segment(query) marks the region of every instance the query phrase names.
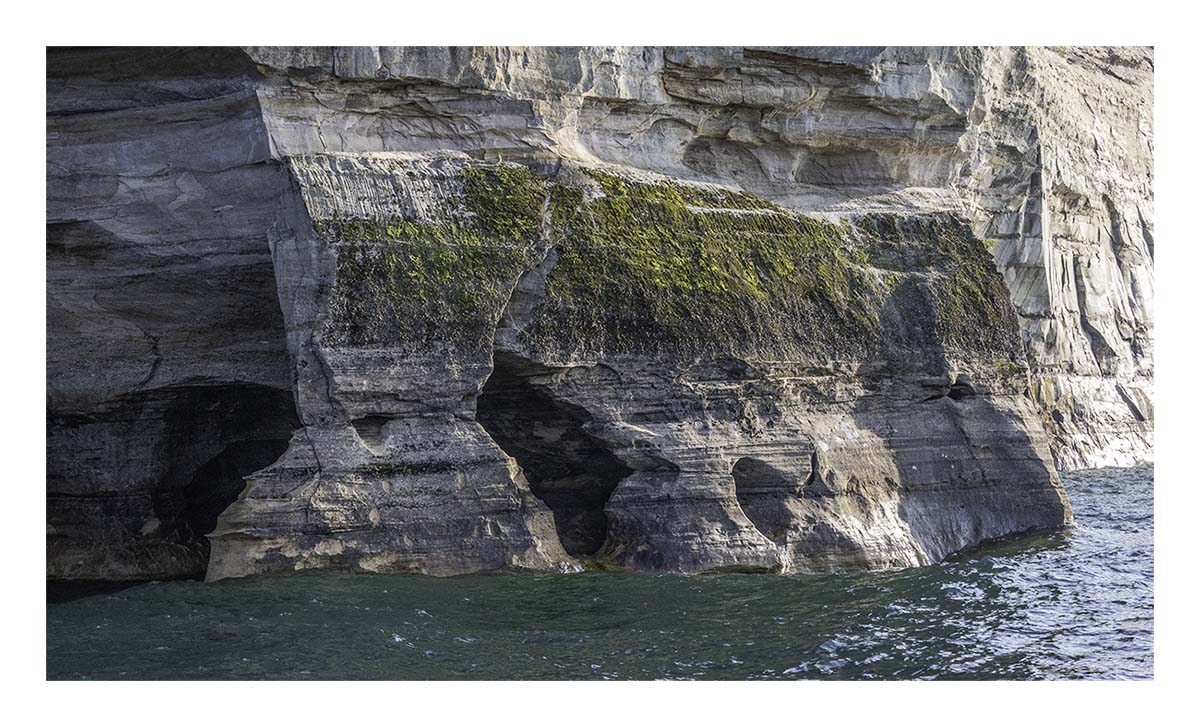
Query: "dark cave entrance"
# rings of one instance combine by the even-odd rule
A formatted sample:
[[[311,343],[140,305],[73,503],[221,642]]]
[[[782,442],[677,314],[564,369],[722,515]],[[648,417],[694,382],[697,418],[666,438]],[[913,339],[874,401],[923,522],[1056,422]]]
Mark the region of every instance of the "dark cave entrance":
[[[535,365],[517,356],[497,352],[492,373],[477,399],[477,420],[501,447],[522,466],[533,494],[545,503],[553,513],[557,532],[564,549],[573,556],[592,556],[600,550],[607,536],[608,520],[604,508],[616,485],[633,471],[622,463],[602,441],[587,432],[585,426],[592,418],[582,408],[560,400],[529,380],[540,372]]]
[[[287,449],[289,439],[244,440],[230,444],[218,455],[203,465],[183,491],[180,518],[194,539],[207,549],[207,540],[203,537],[214,532],[220,514],[237,500],[245,485],[244,478],[274,463]]]
[[[300,427],[291,390],[255,384],[226,384],[158,387],[118,398],[95,412],[71,416],[47,412],[47,548],[48,558],[84,559],[82,574],[51,570],[50,579],[91,580],[154,578],[203,578],[210,550],[206,536],[214,531],[219,515],[237,499],[245,486],[244,478],[276,461],[288,448],[293,432]],[[122,483],[123,489],[81,494],[68,491],[68,486],[84,477]]]
[[[246,477],[272,464],[286,452],[293,432],[301,427],[290,391],[251,385],[224,387],[196,387],[187,398],[188,413],[180,417],[178,435],[180,442],[175,455],[185,462],[186,482],[180,488],[156,493],[157,507],[164,522],[174,521],[180,538],[207,553],[209,546],[206,536],[214,531],[220,514],[237,500],[245,486]],[[200,460],[203,452],[211,456]]]
[[[793,483],[782,473],[762,460],[744,456],[736,462],[732,471],[735,482],[736,498],[743,512],[755,527],[765,536],[778,545],[784,545],[787,530],[793,518],[788,502],[796,496],[796,489]]]

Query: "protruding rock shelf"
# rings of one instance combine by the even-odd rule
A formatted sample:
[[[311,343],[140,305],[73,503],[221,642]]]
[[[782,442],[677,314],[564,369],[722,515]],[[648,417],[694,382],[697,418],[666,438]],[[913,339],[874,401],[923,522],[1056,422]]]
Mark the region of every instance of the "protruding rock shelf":
[[[319,568],[445,574],[498,570],[572,571],[593,565],[655,570],[803,572],[925,564],[992,538],[1064,525],[1071,515],[1055,469],[1150,460],[1153,440],[1152,52],[1142,49],[849,48],[134,48],[51,49],[48,55],[48,577],[59,579],[218,578]]]
[[[950,215],[871,216],[843,225],[815,220],[732,190],[561,162],[541,169],[444,155],[342,154],[291,158],[290,167],[309,218],[298,217],[273,248],[295,360],[302,429],[281,461],[254,475],[244,496],[225,512],[214,535],[209,578],[322,567],[455,573],[505,568],[572,569],[583,559],[638,569],[792,571],[920,565],[994,537],[1063,525],[1070,517],[1032,401],[1015,316],[984,245]]]

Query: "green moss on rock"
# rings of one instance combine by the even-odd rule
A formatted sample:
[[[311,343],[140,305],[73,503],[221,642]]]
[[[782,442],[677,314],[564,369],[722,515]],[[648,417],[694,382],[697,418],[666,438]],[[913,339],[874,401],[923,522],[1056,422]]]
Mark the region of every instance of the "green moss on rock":
[[[933,289],[938,306],[939,327],[947,347],[974,355],[986,352],[1021,352],[1015,315],[1005,286],[984,243],[974,236],[962,219],[945,215],[932,217],[928,239],[943,257],[942,272],[935,277]]]
[[[462,172],[466,206],[475,216],[481,232],[493,241],[527,243],[536,238],[542,229],[547,182],[524,167],[513,165],[500,165],[485,167],[465,167]]]
[[[710,186],[640,179],[591,170],[569,182],[548,180],[517,164],[474,164],[463,166],[458,194],[450,193],[422,218],[318,220],[317,230],[338,252],[337,284],[331,292],[329,337],[333,343],[356,346],[449,344],[484,351],[490,347],[492,331],[518,279],[556,246],[555,260],[531,325],[525,329],[526,345],[551,355],[662,354],[685,356],[719,353],[867,360],[885,344],[879,317],[891,294],[904,281],[930,291],[934,305],[929,328],[950,349],[1012,353],[1016,329],[1005,289],[985,247],[961,221],[949,216],[868,216],[849,226],[797,214],[745,193]]]
[[[590,200],[579,188],[556,188],[551,194],[551,221],[562,240],[559,258],[547,284],[547,306],[558,321],[556,337],[584,331],[590,338],[583,347],[615,352],[664,348],[679,352],[750,347],[763,351],[783,351],[810,340],[837,338],[840,343],[869,339],[877,326],[879,295],[862,266],[866,256],[855,248],[846,227],[791,213],[744,193],[664,182],[644,182],[592,170],[586,172],[600,189]]]
[[[327,335],[332,342],[356,346],[412,344],[435,341],[486,348],[494,325],[518,276],[535,262],[546,196],[546,182],[520,166],[465,167],[462,174],[462,195],[457,204],[439,212],[438,221],[347,219],[317,222],[317,232],[334,245],[338,258],[337,283],[332,293],[330,327]]]

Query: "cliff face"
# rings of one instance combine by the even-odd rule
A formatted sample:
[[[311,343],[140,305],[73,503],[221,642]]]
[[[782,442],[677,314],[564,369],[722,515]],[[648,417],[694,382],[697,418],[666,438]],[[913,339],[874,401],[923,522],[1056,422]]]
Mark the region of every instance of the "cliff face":
[[[1062,524],[1068,513],[1025,387],[1024,358],[1005,290],[981,243],[949,216],[871,217],[843,227],[792,213],[749,195],[652,176],[620,174],[566,162],[534,167],[481,163],[461,157],[386,153],[293,157],[288,161],[306,210],[273,244],[279,285],[298,366],[297,400],[304,426],[280,462],[254,475],[244,496],[224,514],[214,536],[209,578],[329,566],[452,573],[504,567],[569,568],[581,557],[637,568],[795,570],[924,564],[990,537]]]
[[[977,235],[987,240],[1012,294],[1033,369],[1035,394],[1050,432],[1058,466],[1073,468],[1131,464],[1153,458],[1153,330],[1152,51],[1147,49],[1029,48],[866,48],[591,48],[577,49],[437,48],[252,49],[248,51],[269,79],[260,90],[265,118],[277,155],[321,152],[462,150],[488,157],[560,157],[617,164],[681,178],[731,184],[791,208],[841,215],[869,211],[956,211],[966,215]]]
[[[1123,466],[1153,459],[1153,222],[1152,55],[1139,49],[989,50],[977,86],[977,96],[969,114],[972,124],[961,145],[970,152],[969,175],[957,184],[977,234],[997,240],[993,250],[1016,307],[1033,373],[1032,392],[1045,416],[1058,465],[1063,468]]]
[[[266,232],[291,185],[284,169],[272,160],[256,96],[245,80],[254,67],[234,52],[69,51],[51,51],[48,58],[47,174],[48,562],[51,576],[77,578],[160,578],[204,571],[207,558],[203,535],[214,527],[217,515],[242,488],[242,476],[277,459],[297,424],[290,392],[291,373]]]
[[[1050,455],[1063,466],[1130,462],[1152,451],[1149,52],[945,49],[254,49],[51,51],[48,138],[49,567],[52,577],[164,577],[204,572],[211,578],[317,567],[457,573],[498,568],[572,569],[591,559],[637,568],[805,570],[921,564],[992,537],[1065,523],[1070,515]]]

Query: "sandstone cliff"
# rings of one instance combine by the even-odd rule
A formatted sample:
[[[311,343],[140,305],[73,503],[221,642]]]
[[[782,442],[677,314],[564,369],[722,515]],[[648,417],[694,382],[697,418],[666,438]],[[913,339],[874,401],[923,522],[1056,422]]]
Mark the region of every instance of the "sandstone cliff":
[[[1061,524],[1070,516],[1053,467],[1129,462],[1152,456],[1151,54],[1145,51],[1018,49],[483,49],[53,49],[49,55],[48,164],[49,569],[52,577],[161,578],[204,572],[211,532],[210,577],[324,567],[452,573],[499,568],[572,569],[592,559],[636,568],[805,570],[926,563],[990,537]]]

